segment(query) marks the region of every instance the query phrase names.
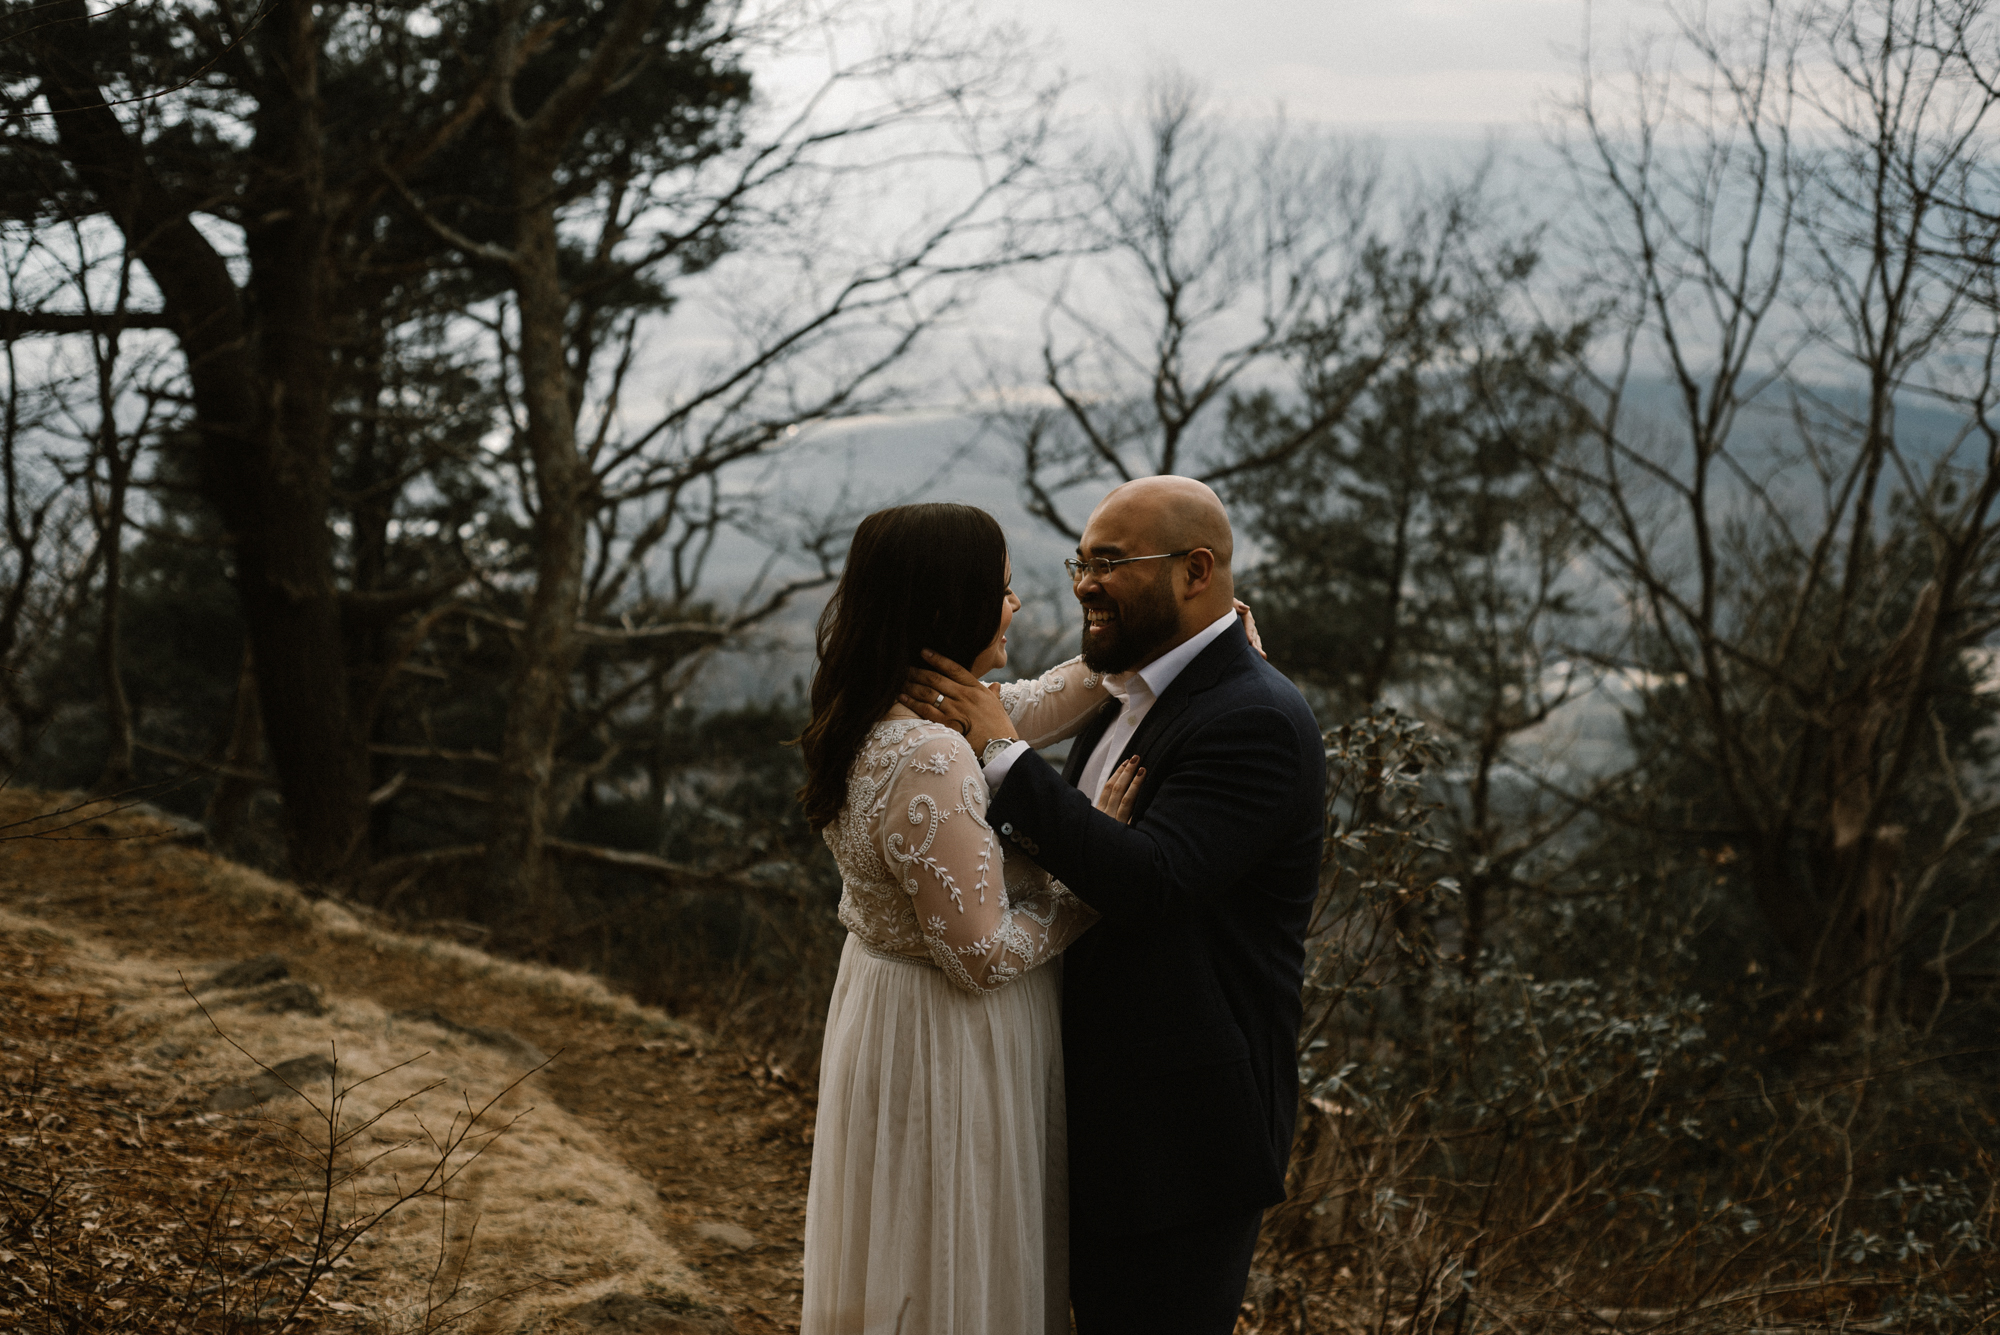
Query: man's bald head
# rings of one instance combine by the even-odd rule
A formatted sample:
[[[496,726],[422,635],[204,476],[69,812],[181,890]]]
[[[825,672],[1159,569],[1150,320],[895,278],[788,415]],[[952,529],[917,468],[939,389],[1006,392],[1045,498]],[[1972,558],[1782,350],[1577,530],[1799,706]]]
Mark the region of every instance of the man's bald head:
[[[1101,515],[1126,521],[1131,532],[1144,534],[1157,551],[1180,551],[1206,547],[1215,555],[1216,581],[1224,587],[1225,595],[1232,597],[1230,567],[1234,540],[1226,509],[1213,489],[1196,479],[1171,475],[1143,477],[1114,488],[1099,505],[1091,517],[1093,524]]]
[[[1115,562],[1104,575],[1083,574],[1073,590],[1085,615],[1083,646],[1085,662],[1101,671],[1116,672],[1139,667],[1208,626],[1233,609],[1232,536],[1227,513],[1212,489],[1200,482],[1176,475],[1137,479],[1113,490],[1092,512],[1079,543],[1079,555]]]

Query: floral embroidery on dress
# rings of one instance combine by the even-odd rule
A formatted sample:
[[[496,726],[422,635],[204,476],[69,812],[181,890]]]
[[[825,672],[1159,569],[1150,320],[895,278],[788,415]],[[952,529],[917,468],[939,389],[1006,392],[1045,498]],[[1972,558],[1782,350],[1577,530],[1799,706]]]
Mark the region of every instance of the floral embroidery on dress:
[[[931,963],[965,991],[993,992],[1057,955],[1095,918],[1095,913],[1023,855],[1008,858],[986,819],[988,792],[976,758],[954,730],[917,719],[889,719],[871,730],[850,768],[847,804],[823,835],[844,877],[838,919],[872,951]],[[1106,697],[1097,678],[1074,659],[1033,682],[1011,683],[1000,692],[1018,731],[1032,742],[1047,743],[1075,733]]]
[[[1088,720],[1095,709],[1110,695],[1102,689],[1102,676],[1088,669],[1079,656],[1032,680],[1004,683],[999,687],[999,698],[1017,732],[1032,745],[1041,747],[1075,734]]]

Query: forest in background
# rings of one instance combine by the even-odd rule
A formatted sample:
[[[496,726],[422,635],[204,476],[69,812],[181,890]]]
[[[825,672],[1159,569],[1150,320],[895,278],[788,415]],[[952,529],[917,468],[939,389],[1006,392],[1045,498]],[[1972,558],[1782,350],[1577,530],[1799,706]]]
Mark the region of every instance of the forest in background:
[[[1292,1199],[1269,1220],[1254,1300],[1276,1329],[1983,1329],[2000,1311],[1994,1086],[2000,974],[1994,666],[2000,369],[1999,25],[1985,0],[1789,0],[1663,13],[1659,40],[1624,57],[1586,51],[1545,170],[1418,174],[1361,141],[1220,115],[1188,76],[1163,71],[1120,135],[1077,126],[1024,40],[955,5],[822,10],[681,0],[40,2],[0,6],[0,569],[0,753],[18,783],[148,801],[203,822],[215,847],[372,911],[524,957],[591,969],[809,1076],[840,940],[833,864],[795,811],[797,696],[702,712],[687,703],[699,672],[834,579],[860,499],[782,511],[740,481],[825,425],[953,398],[1012,453],[1028,513],[1065,536],[1118,480],[1169,471],[1209,480],[1262,558],[1241,578],[1271,654],[1320,711],[1336,781],[1300,1063],[1308,1087]],[[992,312],[996,285],[1034,302],[969,377],[935,372]],[[710,561],[726,534],[760,540],[772,559],[750,590],[721,587]],[[1613,745],[1570,735],[1586,705],[1619,722]]]

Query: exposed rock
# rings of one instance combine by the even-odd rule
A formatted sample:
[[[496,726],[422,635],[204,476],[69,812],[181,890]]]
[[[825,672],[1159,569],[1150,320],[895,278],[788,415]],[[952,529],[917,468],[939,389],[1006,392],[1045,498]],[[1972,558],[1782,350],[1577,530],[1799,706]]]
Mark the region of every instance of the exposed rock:
[[[138,803],[124,809],[124,814],[151,819],[169,827],[164,836],[168,842],[191,847],[207,847],[210,841],[210,834],[203,822],[167,811],[148,803]]]
[[[435,919],[418,925],[419,930],[476,947],[484,947],[491,938],[493,929],[484,925],[461,919]]]
[[[510,1052],[531,1067],[545,1064],[550,1059],[538,1047],[506,1029],[490,1026],[459,1024],[432,1007],[396,1011],[391,1018],[399,1021],[431,1025],[481,1044]]]
[[[226,967],[219,971],[205,984],[204,988],[241,989],[281,981],[291,976],[288,961],[278,953],[266,953]]]
[[[260,1073],[249,1081],[218,1090],[207,1100],[206,1109],[211,1112],[231,1112],[254,1106],[292,1090],[309,1091],[311,1086],[325,1083],[335,1072],[335,1063],[325,1055],[313,1054],[287,1060]]]
[[[564,1315],[585,1332],[620,1332],[626,1335],[732,1335],[735,1327],[726,1315],[701,1305],[681,1301],[648,1299],[623,1293],[613,1293],[571,1309]]]
[[[274,984],[234,1000],[229,1003],[272,1014],[301,1012],[314,1016],[325,1015],[326,1008],[321,992],[311,985],[296,981],[287,981]]]
[[[741,1252],[757,1246],[756,1236],[742,1226],[720,1221],[705,1221],[696,1225],[694,1232],[703,1239]]]

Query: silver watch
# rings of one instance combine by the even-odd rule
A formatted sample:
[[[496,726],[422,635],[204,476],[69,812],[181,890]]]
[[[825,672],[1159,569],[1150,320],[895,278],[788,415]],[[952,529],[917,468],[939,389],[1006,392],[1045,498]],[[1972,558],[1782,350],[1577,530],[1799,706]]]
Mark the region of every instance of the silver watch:
[[[1001,753],[1021,739],[1014,737],[997,737],[990,740],[982,750],[980,760],[982,768],[996,760]]]

